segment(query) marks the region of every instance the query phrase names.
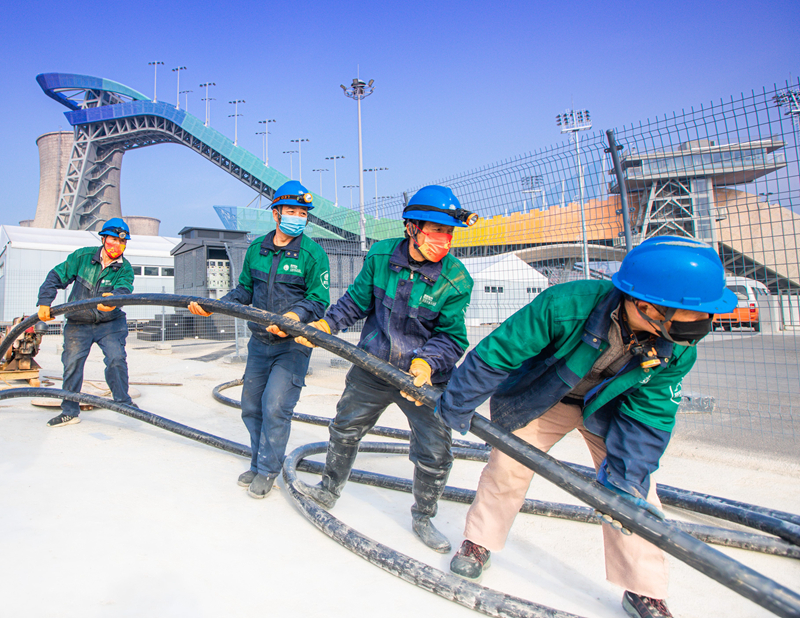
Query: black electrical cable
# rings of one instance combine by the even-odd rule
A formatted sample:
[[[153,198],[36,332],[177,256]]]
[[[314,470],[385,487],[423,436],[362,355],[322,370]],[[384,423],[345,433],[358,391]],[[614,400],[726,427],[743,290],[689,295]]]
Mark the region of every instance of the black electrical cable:
[[[800,618],[800,595],[725,555],[661,520],[598,484],[588,481],[567,466],[490,422],[479,414],[474,414],[470,429],[473,434],[599,511],[612,516],[628,529],[708,576],[783,618]],[[51,316],[56,316],[93,307],[100,301],[110,306],[147,305],[186,307],[192,301],[198,302],[205,309],[247,319],[262,325],[274,324],[292,336],[301,336],[366,370],[397,388],[412,395],[425,405],[434,409],[442,392],[428,385],[416,387],[411,376],[399,369],[336,337],[280,315],[249,307],[218,300],[166,294],[137,294],[116,296],[78,301],[51,308]],[[39,321],[34,314],[11,329],[0,345],[0,359],[16,338],[27,328]]]
[[[736,531],[725,528],[695,524],[673,520],[669,521],[679,529],[707,543],[796,559],[800,559],[800,547],[779,539],[757,534]],[[519,512],[595,524],[600,523],[593,510],[586,507],[526,499]],[[411,493],[411,481],[391,476],[357,470],[352,470],[350,481]],[[455,459],[488,462],[489,451],[481,444],[460,440],[453,440]],[[221,394],[223,390],[243,385],[241,378],[214,386],[212,394],[216,400],[231,407],[240,408],[240,401]],[[471,505],[476,491],[447,486],[442,499]],[[408,441],[411,431],[379,426],[374,426],[368,434]],[[292,419],[296,421],[327,427],[332,422],[330,418],[294,412]],[[322,465],[314,462],[303,460],[298,464],[298,470],[322,474]],[[359,452],[372,452],[408,454],[408,447],[404,445],[394,445],[396,449],[376,451],[366,447]],[[580,473],[594,475],[590,468],[573,464],[568,464]]]

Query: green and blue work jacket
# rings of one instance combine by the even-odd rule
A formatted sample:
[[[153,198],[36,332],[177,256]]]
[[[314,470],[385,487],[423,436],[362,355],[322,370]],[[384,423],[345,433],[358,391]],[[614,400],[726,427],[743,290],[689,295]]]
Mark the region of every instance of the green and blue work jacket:
[[[491,334],[482,340],[459,367],[440,401],[439,410],[450,426],[466,431],[473,411],[489,397],[492,420],[510,431],[523,427],[543,414],[570,393],[609,346],[608,335],[613,313],[620,305],[623,295],[608,281],[577,281],[551,287],[507,320]],[[650,474],[655,470],[670,438],[681,399],[682,381],[696,360],[696,348],[676,345],[656,337],[655,346],[660,365],[643,369],[640,357],[634,357],[615,375],[605,380],[586,394],[583,407],[584,427],[606,440],[609,481],[627,493],[647,495]]]
[[[39,289],[37,304],[50,306],[55,299],[58,291],[74,283],[68,301],[70,302],[99,297],[104,293],[119,294],[131,294],[133,290],[134,274],[130,262],[122,256],[113,261],[108,267],[103,269],[101,255],[102,247],[86,247],[77,250],[68,256],[66,260],[52,269]],[[78,324],[93,324],[113,321],[126,315],[119,307],[106,313],[92,308],[67,315],[67,322]]]
[[[248,305],[278,314],[293,312],[298,315],[300,321],[306,323],[320,319],[330,303],[329,286],[329,258],[318,244],[303,234],[294,238],[289,244],[281,247],[274,245],[274,231],[255,240],[247,249],[237,287],[224,296],[222,300]],[[265,326],[248,321],[248,326],[255,337],[265,343],[274,343],[286,340],[266,332]]]
[[[328,312],[325,319],[334,333],[349,327],[359,319],[366,318],[362,332],[359,347],[407,372],[414,357],[424,359],[432,367],[432,383],[448,382],[455,365],[468,347],[465,319],[465,313],[469,303],[473,282],[465,267],[459,260],[448,254],[439,262],[424,262],[419,266],[409,263],[408,239],[390,239],[373,244],[367,256],[363,267],[347,291]]]

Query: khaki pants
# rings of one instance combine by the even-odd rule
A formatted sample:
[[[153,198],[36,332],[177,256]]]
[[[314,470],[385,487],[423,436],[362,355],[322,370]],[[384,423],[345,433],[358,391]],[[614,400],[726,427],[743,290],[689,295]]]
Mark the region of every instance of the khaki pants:
[[[464,534],[467,539],[494,552],[502,549],[514,520],[521,507],[533,476],[533,471],[494,448],[481,475],[475,499],[468,513]],[[639,595],[660,599],[666,598],[668,586],[668,565],[660,549],[636,535],[626,536],[604,523],[602,527],[604,541],[606,576],[609,581]],[[565,435],[577,428],[585,439],[596,469],[607,455],[603,439],[584,430],[581,409],[577,406],[559,403],[543,415],[513,433],[530,444],[546,452]],[[661,508],[655,489],[655,483],[651,483],[647,501]]]

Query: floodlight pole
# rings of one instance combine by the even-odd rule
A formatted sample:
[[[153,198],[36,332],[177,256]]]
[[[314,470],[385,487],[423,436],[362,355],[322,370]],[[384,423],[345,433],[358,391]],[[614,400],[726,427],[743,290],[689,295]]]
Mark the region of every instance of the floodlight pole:
[[[289,154],[290,156],[290,179],[293,180],[293,154],[297,153],[299,152],[294,150],[290,150],[288,151],[283,151],[283,154]]]
[[[338,207],[338,186],[336,166],[336,160],[342,158],[346,158],[343,156],[333,156],[331,157],[325,157],[326,160],[333,160],[334,170],[335,199],[334,207]]]
[[[299,167],[299,182],[303,183],[302,182],[302,157],[301,146],[302,142],[308,142],[308,139],[303,138],[301,139],[293,139],[289,141],[293,143],[298,143]]]
[[[362,170],[365,172],[374,172],[375,178],[375,196],[376,218],[377,218],[378,198],[377,171],[387,171],[388,168],[379,167],[381,168],[369,168]]]
[[[269,133],[268,128],[269,124],[276,121],[273,119],[267,119],[258,121],[259,124],[265,124],[264,143],[264,162],[266,166],[269,166],[268,159],[268,137]]]
[[[160,65],[164,65],[164,62],[158,61],[154,61],[147,64],[154,67],[154,93],[153,102],[156,103],[157,101],[157,67]]]
[[[176,73],[177,77],[176,100],[176,110],[180,110],[179,100],[180,92],[181,94],[180,87],[180,73],[182,70],[186,70],[186,66],[181,66],[171,70]]]
[[[206,89],[206,96],[203,100],[206,102],[205,117],[205,121],[204,126],[210,126],[210,101],[215,99],[209,98],[209,90],[208,90],[210,86],[216,86],[216,84],[212,82],[208,82],[198,86]]]
[[[235,104],[235,112],[233,115],[229,115],[229,117],[234,117],[235,121],[235,133],[234,146],[238,146],[238,117],[242,115],[238,113],[238,104],[247,102],[244,100],[237,100],[233,101],[229,101],[229,104]]]
[[[319,184],[319,193],[321,197],[322,195],[322,172],[326,172],[330,170],[326,168],[316,168],[318,169],[314,169],[311,171],[318,172],[319,172],[320,179]]]
[[[374,80],[370,80],[367,84],[359,78],[354,78],[350,88],[340,85],[346,96],[357,101],[358,105],[358,129],[359,151],[359,179],[360,213],[359,221],[360,225],[361,250],[366,252],[366,223],[364,209],[363,155],[362,142],[361,107],[361,100],[374,92]]]
[[[346,185],[342,187],[350,189],[350,207],[352,210],[353,206],[352,189],[357,187],[358,189],[359,185]]]
[[[185,110],[188,114],[188,93],[192,93],[194,91],[192,90],[182,90],[184,91],[179,91],[179,94],[185,94],[185,103],[184,112]]]
[[[561,133],[571,133],[575,139],[576,151],[576,161],[579,178],[579,194],[581,219],[582,241],[583,269],[584,279],[590,279],[589,267],[587,238],[585,214],[583,173],[580,155],[580,143],[579,132],[583,130],[589,130],[592,126],[592,122],[588,110],[568,110],[561,114],[556,115],[557,125],[561,127]]]

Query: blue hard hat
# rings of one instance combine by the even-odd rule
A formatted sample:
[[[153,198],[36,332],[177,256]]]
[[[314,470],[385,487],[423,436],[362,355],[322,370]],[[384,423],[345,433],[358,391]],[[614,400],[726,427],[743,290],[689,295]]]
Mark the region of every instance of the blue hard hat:
[[[303,206],[310,210],[314,208],[311,193],[298,181],[291,180],[280,186],[275,192],[271,206],[272,207],[280,205]]]
[[[101,236],[112,236],[117,237],[121,240],[128,240],[130,237],[130,230],[128,224],[121,218],[112,218],[105,222],[99,234]]]
[[[651,303],[668,307],[715,314],[731,312],[737,305],[737,296],[726,287],[725,270],[717,253],[710,245],[690,238],[674,236],[657,236],[646,240],[629,252],[623,260],[619,271],[612,276],[612,282],[618,289],[632,297]]]
[[[421,221],[428,221],[445,225],[459,227],[467,227],[466,216],[477,217],[472,213],[468,213],[462,209],[459,201],[450,188],[437,185],[430,185],[422,188],[415,193],[403,211],[403,219],[409,219]]]

